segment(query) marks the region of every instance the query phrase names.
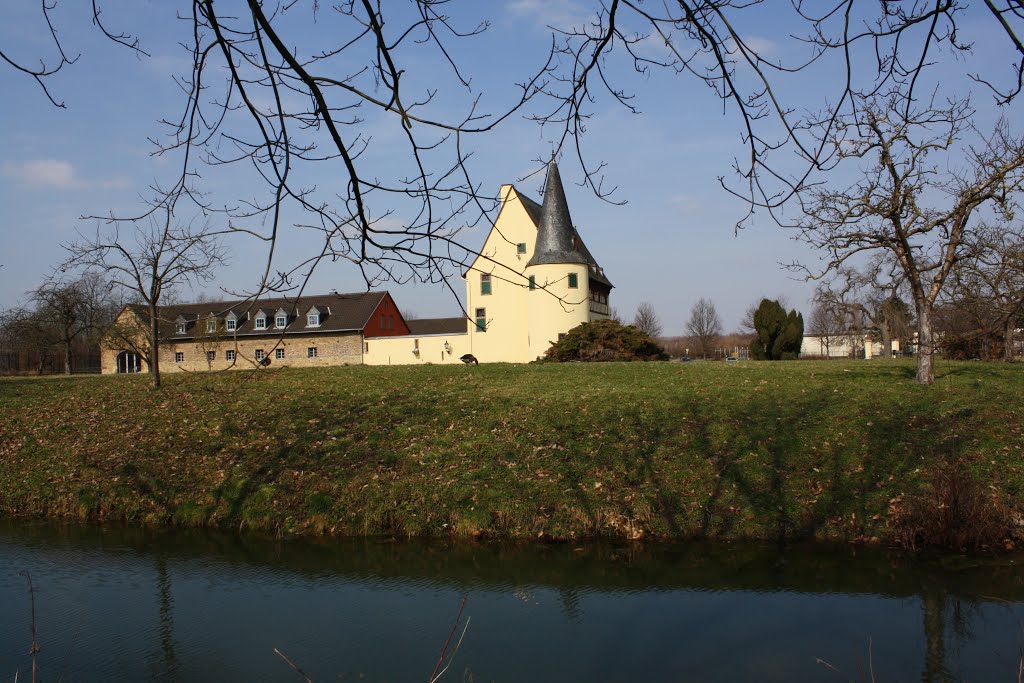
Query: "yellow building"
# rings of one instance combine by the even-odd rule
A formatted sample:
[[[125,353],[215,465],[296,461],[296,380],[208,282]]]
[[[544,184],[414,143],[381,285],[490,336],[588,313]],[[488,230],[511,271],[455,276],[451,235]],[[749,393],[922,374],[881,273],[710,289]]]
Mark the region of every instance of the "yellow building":
[[[447,327],[437,326],[437,334],[427,337],[415,328],[435,321],[410,321],[411,335],[368,340],[363,362],[369,364],[395,364],[456,362],[466,354],[481,362],[528,362],[541,357],[554,342],[578,324],[610,317],[609,296],[613,287],[573,226],[557,164],[553,159],[549,164],[542,205],[535,202],[511,185],[500,187],[501,210],[478,255],[463,276],[466,283],[466,314],[462,334],[457,333],[458,319],[448,319]]]
[[[159,312],[161,350],[159,359],[161,371],[200,371],[247,368],[258,365],[313,366],[348,364],[395,365],[475,362],[528,362],[543,356],[552,343],[578,324],[609,317],[610,283],[573,226],[557,166],[553,159],[549,165],[542,204],[538,204],[510,185],[500,187],[501,210],[476,259],[463,275],[466,285],[466,315],[450,318],[405,320],[388,292],[304,296],[299,301],[283,298],[163,306]],[[129,373],[146,371],[149,360],[145,342],[149,316],[143,307],[127,306],[104,338],[100,364],[104,373]]]

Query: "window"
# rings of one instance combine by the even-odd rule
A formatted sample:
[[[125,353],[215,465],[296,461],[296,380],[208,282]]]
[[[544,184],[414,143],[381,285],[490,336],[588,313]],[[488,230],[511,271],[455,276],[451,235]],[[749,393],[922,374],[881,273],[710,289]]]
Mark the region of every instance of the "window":
[[[216,352],[214,351],[208,351],[207,354],[207,358],[208,362],[212,362],[215,360],[216,356]]]
[[[481,332],[485,332],[487,327],[486,314],[486,308],[475,308],[475,314],[477,330]]]
[[[530,275],[529,278],[529,289],[531,290],[535,290],[536,288],[536,279],[535,275]]]
[[[481,282],[481,295],[490,295],[492,291],[491,274],[481,274],[480,278]]]
[[[517,246],[517,254],[525,254],[526,252],[526,243],[518,243]]]
[[[265,316],[259,316],[254,319],[254,329],[266,329],[267,325],[267,320]]]
[[[283,348],[277,348],[275,351],[275,358],[278,359],[284,359],[285,357],[285,349]]]
[[[368,353],[369,351],[369,344],[370,343],[366,342],[364,344],[364,353]]]
[[[262,349],[259,349],[255,350],[255,358],[258,362],[264,358],[264,352]]]
[[[317,313],[307,315],[307,327],[319,327],[320,323],[319,313]]]
[[[317,348],[315,347],[308,347],[307,350],[307,357],[312,359],[317,357]]]
[[[184,356],[183,352],[175,352],[175,362],[178,363],[182,363],[184,360]]]
[[[217,330],[217,323],[216,319],[211,319],[207,321],[206,329],[207,333],[215,333]]]
[[[227,361],[235,361],[236,357],[236,350],[230,349],[225,351],[225,357]]]
[[[573,289],[578,288],[578,275],[575,273],[570,273],[568,276],[568,287]]]
[[[275,319],[275,324],[277,328],[283,328],[287,326],[287,315],[278,315]]]
[[[227,331],[235,331],[237,326],[237,321],[234,319],[227,319],[225,324]]]
[[[176,334],[182,335],[186,333],[187,323],[183,322],[178,322],[180,323],[176,323]]]

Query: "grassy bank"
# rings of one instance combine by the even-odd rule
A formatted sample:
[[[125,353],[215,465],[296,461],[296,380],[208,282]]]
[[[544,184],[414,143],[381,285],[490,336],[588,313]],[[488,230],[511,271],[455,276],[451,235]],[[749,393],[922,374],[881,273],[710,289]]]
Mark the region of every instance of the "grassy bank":
[[[149,524],[208,525],[291,533],[643,538],[672,537],[817,538],[1001,548],[1018,533],[1024,502],[1024,365],[940,364],[937,383],[929,388],[913,385],[913,365],[902,362],[840,362],[636,364],[386,368],[360,367],[165,377],[166,386],[154,393],[140,376],[0,380],[0,514],[126,520]]]

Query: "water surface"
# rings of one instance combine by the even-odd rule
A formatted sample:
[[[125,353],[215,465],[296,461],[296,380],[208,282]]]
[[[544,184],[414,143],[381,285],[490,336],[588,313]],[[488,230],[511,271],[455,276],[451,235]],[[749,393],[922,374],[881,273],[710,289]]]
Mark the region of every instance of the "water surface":
[[[0,522],[0,681],[29,680],[30,602],[24,570],[35,584],[41,680],[302,681],[273,651],[276,646],[317,681],[426,681],[465,596],[469,629],[444,681],[869,681],[872,668],[878,681],[1015,681],[1024,643],[1024,556],[977,560],[922,561],[874,549],[713,544],[654,546],[457,544],[401,541],[279,541],[215,533]]]

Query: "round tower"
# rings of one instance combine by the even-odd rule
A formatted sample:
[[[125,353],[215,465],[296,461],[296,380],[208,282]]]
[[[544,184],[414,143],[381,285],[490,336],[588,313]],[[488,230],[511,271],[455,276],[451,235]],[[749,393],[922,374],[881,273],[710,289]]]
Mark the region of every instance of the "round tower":
[[[527,264],[524,273],[529,278],[528,317],[530,358],[543,356],[551,345],[572,328],[590,320],[590,263],[581,246],[572,223],[557,165],[553,157],[547,171],[541,217],[538,228],[534,254]]]

